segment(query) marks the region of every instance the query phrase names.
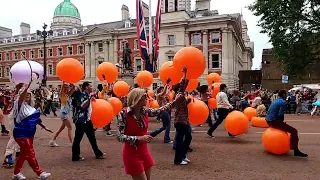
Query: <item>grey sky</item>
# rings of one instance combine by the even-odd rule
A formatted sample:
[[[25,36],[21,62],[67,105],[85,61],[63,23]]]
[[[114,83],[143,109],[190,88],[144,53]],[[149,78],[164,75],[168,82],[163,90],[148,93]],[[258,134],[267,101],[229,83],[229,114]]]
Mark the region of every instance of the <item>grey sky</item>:
[[[53,16],[54,10],[58,4],[64,0],[1,0],[0,21],[0,26],[11,28],[14,34],[19,34],[20,29],[19,26],[21,22],[29,23],[31,26],[31,31],[34,32],[41,27],[44,22],[50,25]],[[130,10],[131,17],[135,18],[135,0],[119,0],[115,1],[107,0],[70,0],[79,9],[83,25],[94,24],[120,20],[121,18],[121,7],[123,3],[128,6]],[[244,8],[255,0],[211,0],[211,10],[218,10],[219,14],[238,13],[242,11],[244,18],[248,25],[250,40],[255,42],[255,56],[253,68],[260,67],[262,49],[272,47],[270,43],[268,43],[269,38],[264,34],[260,34],[260,28],[256,26],[258,17],[253,16],[251,12]],[[152,0],[152,14],[155,15],[156,6],[157,0]],[[195,0],[192,0],[192,8],[194,8]],[[148,4],[148,0],[143,1]]]

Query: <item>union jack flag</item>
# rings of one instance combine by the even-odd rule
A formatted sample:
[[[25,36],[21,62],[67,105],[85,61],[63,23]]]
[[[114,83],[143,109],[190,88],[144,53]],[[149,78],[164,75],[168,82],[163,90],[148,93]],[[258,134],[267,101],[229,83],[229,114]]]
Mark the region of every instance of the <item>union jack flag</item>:
[[[136,0],[136,19],[137,35],[141,58],[144,60],[145,64],[145,69],[149,71],[150,69],[150,59],[149,55],[148,42],[145,24],[145,23],[142,0]],[[153,69],[151,63],[151,70]]]
[[[153,66],[153,70],[154,72],[157,71],[157,66],[159,51],[159,35],[161,19],[161,8],[162,4],[160,3],[163,1],[159,0],[158,0],[157,9],[155,20],[155,23],[153,31],[153,50],[152,54]]]

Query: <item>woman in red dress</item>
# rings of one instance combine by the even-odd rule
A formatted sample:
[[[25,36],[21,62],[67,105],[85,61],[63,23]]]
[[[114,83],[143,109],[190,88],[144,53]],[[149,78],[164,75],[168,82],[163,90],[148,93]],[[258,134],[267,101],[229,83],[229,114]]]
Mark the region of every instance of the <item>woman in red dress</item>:
[[[136,88],[131,90],[127,98],[127,103],[128,107],[123,110],[117,117],[119,131],[118,132],[117,138],[119,142],[124,142],[123,153],[123,158],[124,166],[126,174],[131,175],[134,180],[151,180],[151,168],[154,164],[154,161],[151,155],[147,144],[151,141],[153,137],[147,134],[148,126],[148,116],[158,116],[161,112],[170,110],[172,108],[173,102],[169,103],[158,109],[145,108],[146,103],[147,99],[147,94],[145,89]]]

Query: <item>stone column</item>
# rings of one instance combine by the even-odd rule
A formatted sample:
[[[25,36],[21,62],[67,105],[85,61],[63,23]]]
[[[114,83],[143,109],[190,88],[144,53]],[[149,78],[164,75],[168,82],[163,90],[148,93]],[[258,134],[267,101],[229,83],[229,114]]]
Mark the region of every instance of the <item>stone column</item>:
[[[185,46],[190,46],[190,35],[189,37],[190,33],[191,32],[185,31],[185,40],[184,38],[185,42]]]
[[[223,29],[222,30],[222,70],[221,74],[222,78],[222,82],[226,84],[228,87],[229,83],[229,55],[228,48],[229,50],[228,35],[228,30],[229,29],[225,28]]]
[[[203,46],[203,53],[205,57],[206,64],[206,68],[204,74],[205,75],[209,74],[208,73],[208,70],[210,66],[209,65],[209,61],[208,54],[209,56],[208,51],[208,32],[209,31],[205,30],[203,32],[203,44],[202,42]]]
[[[90,56],[90,49],[89,44],[87,41],[85,44],[85,74],[86,76],[85,77],[87,78],[91,77],[91,72],[90,65],[91,67]]]
[[[89,77],[94,78],[95,78],[96,74],[95,71],[96,73],[96,67],[95,52],[95,42],[91,42],[91,47],[90,51],[91,55],[91,62],[90,60],[91,64],[90,68],[91,70],[91,76]]]
[[[104,48],[103,46],[104,54],[104,60],[105,62],[109,62],[110,61],[109,56],[109,42],[110,41],[106,40],[102,42],[104,43],[103,44]]]
[[[114,38],[113,51],[113,61],[114,65],[116,63],[118,63],[118,39],[116,38]]]

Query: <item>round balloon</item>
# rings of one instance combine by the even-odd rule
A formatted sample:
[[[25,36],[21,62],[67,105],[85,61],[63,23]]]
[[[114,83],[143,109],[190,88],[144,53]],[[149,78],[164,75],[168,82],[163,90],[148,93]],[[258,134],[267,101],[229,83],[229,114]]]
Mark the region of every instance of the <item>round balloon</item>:
[[[102,62],[98,67],[96,71],[96,74],[99,80],[101,81],[105,81],[105,80],[109,83],[111,83],[115,81],[117,79],[118,75],[118,71],[117,67],[113,64],[109,62]]]
[[[139,86],[143,88],[147,88],[150,87],[153,81],[153,75],[148,71],[142,71],[138,73],[136,77],[136,81]]]
[[[183,72],[181,71],[176,70],[173,65],[173,62],[171,61],[164,63],[161,67],[159,71],[159,76],[161,80],[164,84],[167,84],[167,80],[170,78],[171,80],[169,84],[169,85],[173,85],[178,84],[181,80],[183,76]]]
[[[120,97],[125,96],[129,93],[130,87],[125,81],[117,81],[113,86],[113,91],[117,97]]]
[[[80,62],[76,59],[72,58],[65,58],[58,63],[56,67],[56,73],[61,80],[68,83],[75,83],[79,82],[83,77],[84,79],[84,68]]]
[[[194,98],[193,98],[190,103],[189,103],[187,107],[188,107],[188,114],[190,123],[194,125],[199,125],[205,123],[209,115],[209,110],[206,104],[202,101],[198,100]]]
[[[115,116],[119,114],[123,107],[123,105],[121,101],[117,98],[116,97],[112,97],[108,99],[109,103],[111,104],[113,108],[113,112]]]
[[[114,116],[114,111],[112,106],[108,101],[101,99],[96,99],[91,101],[93,102],[91,103],[92,107],[91,120],[94,127],[98,128],[102,128],[111,122]]]
[[[198,79],[190,79],[187,86],[186,91],[191,92],[194,90],[198,87],[198,82],[199,84]]]

